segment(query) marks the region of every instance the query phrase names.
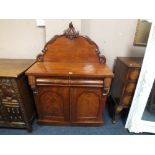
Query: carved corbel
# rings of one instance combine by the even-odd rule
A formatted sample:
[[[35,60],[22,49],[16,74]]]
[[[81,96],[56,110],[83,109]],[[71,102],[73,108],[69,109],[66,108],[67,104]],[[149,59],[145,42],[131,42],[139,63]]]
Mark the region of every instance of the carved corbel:
[[[37,57],[37,61],[39,62],[43,62],[43,54],[39,54]]]
[[[107,96],[109,93],[109,88],[103,88],[103,96]]]
[[[36,85],[36,80],[34,76],[28,76],[28,80],[32,90],[34,94],[37,94],[38,93]]]
[[[111,80],[113,79],[109,78],[104,78],[103,85],[104,85],[103,90],[103,96],[105,96],[109,94],[110,87],[111,85]]]
[[[100,63],[103,64],[107,63],[106,62],[106,57],[103,55],[99,55],[100,59]]]
[[[37,61],[42,62],[43,62],[43,58],[45,53],[46,53],[47,49],[46,44],[44,48],[42,51],[42,53],[40,53],[37,57]],[[50,39],[50,41],[51,41],[51,40]]]
[[[72,40],[73,39],[79,36],[79,32],[75,30],[74,25],[73,27],[72,21],[69,25],[69,27],[66,31],[65,29],[64,35],[68,38]]]
[[[31,88],[34,94],[37,94],[38,93],[36,85],[31,85]]]

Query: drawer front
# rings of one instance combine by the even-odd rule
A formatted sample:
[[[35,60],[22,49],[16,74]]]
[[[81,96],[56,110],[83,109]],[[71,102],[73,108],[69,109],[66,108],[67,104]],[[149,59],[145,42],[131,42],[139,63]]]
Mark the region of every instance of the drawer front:
[[[58,78],[60,79],[54,78],[36,78],[36,84],[39,86],[47,85],[50,86],[81,86],[79,87],[84,86],[82,87],[87,86],[93,87],[92,86],[96,87],[94,86],[99,87],[103,87],[103,80],[86,79],[62,79]],[[107,85],[108,83],[108,79],[106,83]]]
[[[131,69],[130,71],[129,69],[128,80],[134,81],[137,81],[139,76],[140,70],[141,69]]]
[[[132,96],[130,95],[124,95],[121,100],[121,105],[126,106],[130,106],[132,100]]]
[[[103,80],[99,80],[89,79],[71,79],[70,81],[69,79],[69,84],[72,86],[83,87],[87,86],[88,87],[103,87]]]
[[[129,82],[127,83],[126,83],[124,88],[120,103],[122,106],[127,106],[127,107],[131,105],[132,100],[134,92],[135,92],[136,84],[135,82]]]
[[[57,85],[63,86],[64,85],[69,85],[69,80],[68,79],[54,78],[36,78],[36,84],[39,85],[52,85],[50,86],[54,85],[52,86]]]
[[[135,90],[136,86],[136,83],[128,83],[127,85],[126,83],[125,92],[126,93],[133,94]]]

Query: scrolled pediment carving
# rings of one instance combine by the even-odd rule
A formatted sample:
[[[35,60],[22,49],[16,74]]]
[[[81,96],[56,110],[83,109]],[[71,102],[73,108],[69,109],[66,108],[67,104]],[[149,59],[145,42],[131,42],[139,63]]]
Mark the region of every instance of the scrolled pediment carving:
[[[106,57],[104,55],[100,54],[99,56],[100,58],[100,62],[101,64],[105,64],[106,62]]]
[[[72,23],[71,24],[70,22],[68,30],[67,28],[62,35],[55,35],[51,40],[46,43],[43,50],[42,49],[42,53],[37,56],[37,61],[41,62],[45,61],[52,62],[78,62],[82,63],[85,62],[100,63],[104,64],[106,63],[106,59],[104,55],[102,55],[96,43],[93,41],[87,36],[85,36],[79,35],[79,32],[75,30],[75,29]]]
[[[78,37],[79,36],[79,32],[75,30],[74,26],[73,26],[72,22],[70,23],[69,24],[69,28],[68,29],[64,31],[64,35],[68,38],[72,40],[73,39]]]

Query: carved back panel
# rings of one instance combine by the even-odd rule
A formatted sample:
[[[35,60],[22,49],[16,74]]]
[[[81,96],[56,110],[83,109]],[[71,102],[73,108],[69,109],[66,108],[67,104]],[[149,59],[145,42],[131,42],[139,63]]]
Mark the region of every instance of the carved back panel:
[[[51,39],[45,46],[42,52],[44,53],[38,55],[37,59],[38,61],[55,62],[66,62],[85,63],[105,63],[106,60],[104,56],[100,54],[98,47],[91,39],[87,37],[81,36],[75,30],[72,24],[73,23],[70,23],[68,28],[63,35],[58,35]]]

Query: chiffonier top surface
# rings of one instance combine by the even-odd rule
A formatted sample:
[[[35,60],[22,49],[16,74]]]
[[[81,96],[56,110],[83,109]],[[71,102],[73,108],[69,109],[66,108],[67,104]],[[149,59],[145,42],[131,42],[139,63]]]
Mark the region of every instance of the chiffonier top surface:
[[[113,75],[113,74],[110,70],[106,64],[92,63],[61,63],[43,62],[37,62],[27,71],[26,72],[27,75],[38,75],[43,76],[41,75],[48,76],[80,76],[103,77],[112,77]]]
[[[141,57],[119,57],[117,58],[127,66],[130,67],[135,67],[140,68],[142,64],[143,58]]]
[[[30,59],[0,59],[0,77],[17,77],[30,67],[35,61],[36,60]]]

